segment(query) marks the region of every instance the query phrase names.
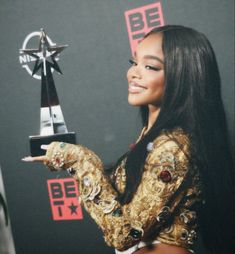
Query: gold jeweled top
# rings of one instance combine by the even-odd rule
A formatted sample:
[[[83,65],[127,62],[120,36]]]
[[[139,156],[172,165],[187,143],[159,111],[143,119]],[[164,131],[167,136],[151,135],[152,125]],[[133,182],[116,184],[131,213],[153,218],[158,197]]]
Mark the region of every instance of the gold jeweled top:
[[[190,163],[189,137],[180,129],[176,129],[169,133],[162,132],[152,143],[147,144],[148,155],[144,166],[144,170],[140,184],[131,202],[122,206],[117,199],[117,192],[112,186],[109,179],[105,176],[102,162],[98,156],[90,150],[82,146],[56,142],[51,143],[46,155],[48,159],[48,167],[53,170],[60,170],[67,169],[79,183],[80,194],[82,202],[85,208],[103,232],[106,243],[120,251],[126,250],[140,241],[148,240],[150,233],[156,236],[153,240],[157,240],[163,243],[192,249],[197,233],[197,208],[201,203],[201,187],[198,169]],[[120,192],[124,192],[126,179],[125,168],[125,161],[123,161],[114,173],[116,187]]]

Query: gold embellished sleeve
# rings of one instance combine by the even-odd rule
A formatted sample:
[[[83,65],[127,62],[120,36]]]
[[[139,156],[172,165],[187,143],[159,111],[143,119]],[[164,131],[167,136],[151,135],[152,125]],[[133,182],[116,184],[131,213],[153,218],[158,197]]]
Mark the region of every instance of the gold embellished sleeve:
[[[182,148],[179,148],[178,144],[164,135],[148,145],[148,149],[149,153],[145,165],[144,171],[141,182],[131,202],[128,204],[121,206],[116,198],[117,194],[103,173],[103,166],[101,161],[98,156],[88,149],[79,145],[74,145],[56,142],[51,143],[47,152],[48,166],[53,170],[67,169],[79,183],[81,198],[85,208],[103,231],[105,240],[109,245],[121,251],[131,247],[145,237],[152,226],[160,229],[174,211],[184,194],[183,187],[188,170],[188,160]]]

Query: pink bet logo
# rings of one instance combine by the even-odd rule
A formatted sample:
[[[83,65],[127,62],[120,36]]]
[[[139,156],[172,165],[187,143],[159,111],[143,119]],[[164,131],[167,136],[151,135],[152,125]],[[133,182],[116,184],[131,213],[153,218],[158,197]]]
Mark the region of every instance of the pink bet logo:
[[[147,5],[141,7],[126,11],[125,16],[127,27],[129,38],[132,54],[134,54],[135,49],[138,43],[144,36],[147,33],[154,27],[163,26],[164,24],[163,14],[161,4],[160,2],[156,3]]]
[[[66,178],[64,179],[51,179],[47,181],[49,195],[51,207],[52,212],[53,220],[78,220],[83,218],[80,202],[79,204],[78,199],[79,194],[78,191],[78,187],[76,181],[70,178]]]

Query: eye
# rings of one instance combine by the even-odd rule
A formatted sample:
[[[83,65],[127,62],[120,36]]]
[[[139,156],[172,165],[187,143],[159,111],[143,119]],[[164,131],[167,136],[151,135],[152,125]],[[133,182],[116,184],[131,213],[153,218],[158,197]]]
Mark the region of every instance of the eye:
[[[148,70],[160,71],[161,69],[161,68],[153,66],[147,65],[144,67]]]
[[[137,64],[133,59],[129,59],[129,63],[133,66],[136,66]]]

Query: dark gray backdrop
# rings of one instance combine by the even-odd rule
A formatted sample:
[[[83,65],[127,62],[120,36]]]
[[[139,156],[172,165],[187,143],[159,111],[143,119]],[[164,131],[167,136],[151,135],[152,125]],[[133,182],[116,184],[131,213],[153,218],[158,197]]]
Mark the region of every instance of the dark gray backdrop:
[[[18,52],[26,35],[33,31],[37,31],[43,26],[52,40],[59,44],[70,44],[68,48],[61,54],[59,63],[64,75],[54,74],[55,82],[66,122],[69,130],[77,132],[79,143],[89,147],[101,156],[106,163],[114,160],[124,152],[136,137],[140,129],[140,123],[137,110],[127,105],[127,83],[125,78],[130,50],[124,15],[124,11],[155,2],[150,0],[101,0],[97,1],[87,0],[0,0],[0,83],[1,91],[0,109],[1,115],[0,136],[0,160],[10,212],[17,254],[40,254],[44,253],[57,254],[74,253],[89,254],[97,253],[108,254],[114,252],[104,244],[100,231],[86,213],[83,221],[66,221],[58,222],[52,221],[46,183],[46,179],[66,176],[62,174],[49,173],[42,165],[21,163],[21,158],[29,153],[28,136],[37,134],[39,130],[40,82],[30,77],[20,65],[18,59]],[[215,49],[221,73],[223,97],[228,120],[231,139],[234,138],[234,76],[233,71],[234,41],[234,8],[233,0],[222,1],[218,0],[196,1],[180,0],[161,0],[166,24],[180,24],[193,27],[206,34]]]

